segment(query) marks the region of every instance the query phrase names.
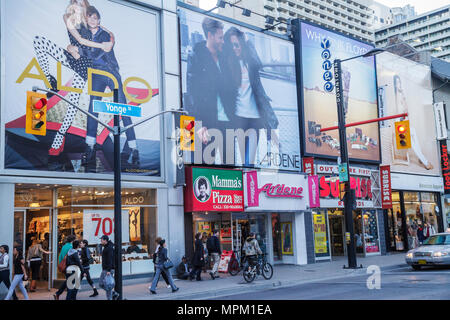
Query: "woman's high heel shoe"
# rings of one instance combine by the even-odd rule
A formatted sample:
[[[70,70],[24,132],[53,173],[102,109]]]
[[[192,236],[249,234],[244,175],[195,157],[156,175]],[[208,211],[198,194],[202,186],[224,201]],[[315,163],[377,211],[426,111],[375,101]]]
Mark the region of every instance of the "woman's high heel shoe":
[[[58,156],[63,152],[65,143],[65,136],[63,136],[63,141],[59,148],[56,149],[52,147],[49,151],[49,155],[52,156]]]

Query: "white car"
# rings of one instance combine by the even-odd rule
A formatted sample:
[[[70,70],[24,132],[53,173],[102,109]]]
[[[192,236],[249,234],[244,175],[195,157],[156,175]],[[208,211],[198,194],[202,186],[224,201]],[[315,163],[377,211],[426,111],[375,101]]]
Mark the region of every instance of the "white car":
[[[415,270],[420,270],[422,266],[431,266],[450,265],[450,233],[438,233],[427,238],[422,245],[414,249],[408,251],[405,258],[407,264],[411,266]]]

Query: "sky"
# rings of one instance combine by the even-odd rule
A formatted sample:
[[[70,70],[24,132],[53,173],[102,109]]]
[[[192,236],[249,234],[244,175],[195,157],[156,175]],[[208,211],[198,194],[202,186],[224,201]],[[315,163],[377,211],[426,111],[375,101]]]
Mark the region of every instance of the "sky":
[[[378,2],[390,7],[402,7],[409,4],[415,7],[417,14],[421,14],[441,7],[449,4],[449,0],[375,0]],[[217,1],[215,0],[200,0],[200,7],[204,9],[210,9],[216,5]]]

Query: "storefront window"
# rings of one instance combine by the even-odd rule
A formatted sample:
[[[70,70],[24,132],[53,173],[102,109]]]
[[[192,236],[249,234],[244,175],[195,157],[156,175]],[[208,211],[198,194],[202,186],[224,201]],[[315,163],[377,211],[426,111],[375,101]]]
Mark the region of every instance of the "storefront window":
[[[282,260],[282,243],[281,230],[280,215],[275,213],[271,215],[272,229],[273,250],[274,256],[274,261],[278,261]]]
[[[342,210],[331,209],[327,211],[329,222],[330,235],[331,247],[331,252],[333,256],[341,256],[345,255],[346,250],[346,246],[344,244],[344,215]]]
[[[367,254],[374,253],[378,253],[380,250],[378,235],[378,230],[377,215],[375,210],[363,210],[364,226],[364,237],[365,253]]]
[[[399,192],[392,192],[392,205],[393,203],[392,209],[388,210],[387,222],[388,226],[389,238],[390,243],[389,244],[391,250],[401,251],[405,250],[404,244],[403,227],[403,222],[401,212],[400,196]]]
[[[421,197],[421,201],[424,219],[424,222],[427,223],[433,227],[436,233],[438,232],[438,223],[436,215],[437,209],[436,211],[437,205],[437,198],[436,194],[432,193],[426,193],[422,192],[420,195]]]

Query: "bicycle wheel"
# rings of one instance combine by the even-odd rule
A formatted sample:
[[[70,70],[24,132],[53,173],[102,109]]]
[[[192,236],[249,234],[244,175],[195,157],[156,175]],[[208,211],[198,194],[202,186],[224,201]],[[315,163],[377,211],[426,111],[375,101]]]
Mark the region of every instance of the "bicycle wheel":
[[[273,268],[271,264],[267,262],[263,265],[262,272],[263,277],[267,280],[271,279],[273,275]]]
[[[234,259],[229,262],[228,270],[229,274],[233,276],[237,275],[240,271],[240,269],[239,262],[235,259]]]
[[[244,280],[248,283],[251,283],[256,277],[256,273],[252,271],[250,271],[244,270],[243,273]]]

